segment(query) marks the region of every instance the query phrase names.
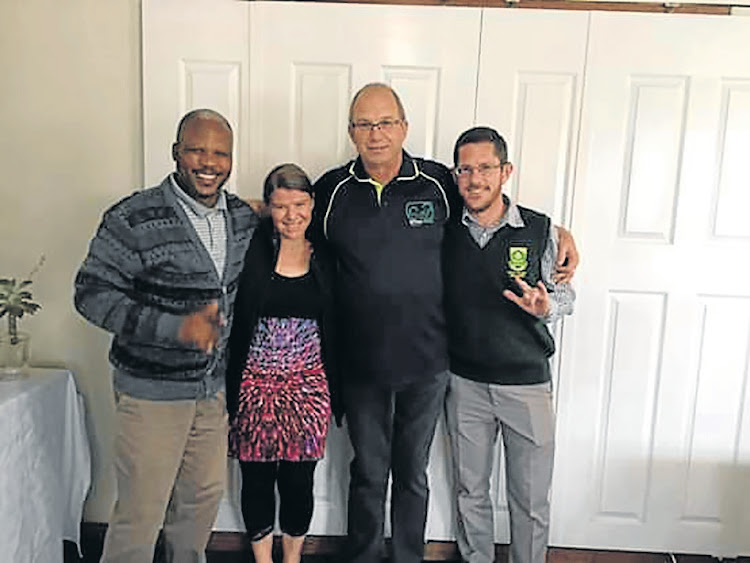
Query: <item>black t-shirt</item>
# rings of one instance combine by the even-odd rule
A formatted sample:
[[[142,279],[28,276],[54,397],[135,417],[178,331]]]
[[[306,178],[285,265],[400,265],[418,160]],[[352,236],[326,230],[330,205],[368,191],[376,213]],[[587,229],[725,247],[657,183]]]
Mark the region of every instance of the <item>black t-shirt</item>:
[[[288,277],[274,272],[268,289],[267,297],[260,310],[260,315],[264,317],[318,319],[322,311],[323,301],[319,288],[310,271],[299,277]]]

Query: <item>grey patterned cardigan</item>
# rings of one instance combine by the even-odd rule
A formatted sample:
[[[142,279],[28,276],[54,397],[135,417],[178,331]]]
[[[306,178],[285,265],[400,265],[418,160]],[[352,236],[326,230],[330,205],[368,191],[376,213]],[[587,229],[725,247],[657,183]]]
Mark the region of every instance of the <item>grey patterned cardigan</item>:
[[[212,396],[224,386],[226,348],[236,291],[245,253],[258,219],[249,206],[232,194],[227,194],[227,247],[226,262],[222,279],[217,275],[213,262],[179,203],[167,177],[159,186],[139,191],[123,199],[106,211],[86,257],[75,279],[75,307],[87,320],[113,334],[109,357],[115,373],[115,389],[140,398],[156,400],[176,400]],[[184,317],[214,300],[218,301],[219,306],[227,321],[215,351],[209,355],[177,340],[178,329]]]

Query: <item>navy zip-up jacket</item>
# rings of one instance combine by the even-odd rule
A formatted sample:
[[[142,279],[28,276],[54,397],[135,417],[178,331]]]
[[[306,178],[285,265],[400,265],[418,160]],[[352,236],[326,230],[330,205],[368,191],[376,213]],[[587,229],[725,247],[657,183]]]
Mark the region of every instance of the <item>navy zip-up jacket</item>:
[[[341,337],[341,368],[343,378],[397,388],[434,375],[447,368],[445,323],[442,304],[441,251],[444,226],[458,195],[448,169],[439,163],[412,157],[404,152],[402,166],[396,178],[383,188],[380,197],[359,158],[324,174],[315,185],[316,200],[312,233],[326,242],[337,260],[336,293],[338,319]]]

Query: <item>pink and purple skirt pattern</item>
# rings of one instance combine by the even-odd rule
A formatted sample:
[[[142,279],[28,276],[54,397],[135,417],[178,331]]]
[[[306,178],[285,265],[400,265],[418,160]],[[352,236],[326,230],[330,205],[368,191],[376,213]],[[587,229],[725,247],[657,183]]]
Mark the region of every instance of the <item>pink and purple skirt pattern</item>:
[[[230,423],[229,440],[229,455],[244,461],[303,461],[323,458],[331,410],[329,392],[321,355],[320,336],[317,323],[314,319],[262,317],[259,321],[250,348],[240,387],[238,411]]]

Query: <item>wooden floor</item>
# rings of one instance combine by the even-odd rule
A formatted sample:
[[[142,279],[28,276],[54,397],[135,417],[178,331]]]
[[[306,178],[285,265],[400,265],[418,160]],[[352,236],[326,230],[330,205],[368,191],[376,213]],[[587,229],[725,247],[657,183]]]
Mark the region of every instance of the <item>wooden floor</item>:
[[[711,563],[719,560],[706,555],[647,553],[550,548],[547,563]],[[213,533],[207,554],[207,563],[254,563],[250,548],[245,538],[240,533]],[[100,557],[105,529],[104,525],[84,525],[82,529],[82,542],[83,558],[79,557],[75,546],[69,542],[65,542],[65,563],[98,563]],[[343,537],[307,537],[302,563],[344,563],[338,556],[341,550]],[[425,562],[441,561],[445,563],[460,563],[454,542],[429,542],[425,550]],[[508,545],[497,545],[496,550],[496,563],[508,563]],[[750,563],[750,556],[732,560],[724,559],[723,563]],[[153,563],[161,563],[161,558],[157,552]],[[281,561],[280,554],[276,561]]]
[[[667,554],[652,554],[577,550],[551,549],[547,561],[549,563],[674,563],[717,563],[718,559],[707,556],[677,554],[674,560]],[[248,553],[216,552],[208,552],[207,563],[252,563],[252,556]],[[344,563],[333,556],[305,555],[301,563]],[[727,563],[731,561],[737,563],[749,563],[750,559],[746,558],[731,560],[724,559],[721,563]],[[508,563],[507,553],[496,558],[496,563]],[[444,560],[444,563],[461,563],[457,560]],[[280,555],[274,559],[281,562]],[[383,563],[389,563],[384,558]],[[424,563],[431,563],[427,559]]]

